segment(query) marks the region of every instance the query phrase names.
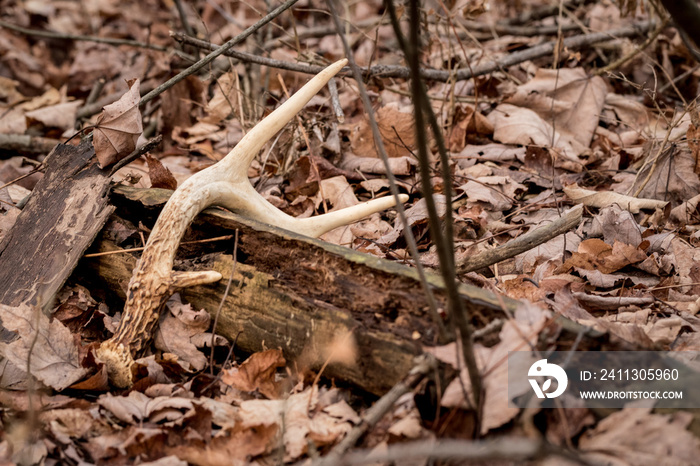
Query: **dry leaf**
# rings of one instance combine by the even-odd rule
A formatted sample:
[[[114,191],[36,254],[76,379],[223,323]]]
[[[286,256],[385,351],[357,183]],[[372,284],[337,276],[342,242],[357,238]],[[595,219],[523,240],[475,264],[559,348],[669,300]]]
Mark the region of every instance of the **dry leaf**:
[[[628,265],[644,261],[648,257],[645,252],[634,246],[629,245],[616,241],[612,246],[597,238],[583,240],[579,245],[578,251],[573,253],[571,257],[563,264],[559,271],[563,272],[573,268],[581,268],[587,270],[597,270],[605,274],[610,274],[619,270]]]
[[[579,441],[579,446],[585,459],[597,463],[619,466],[632,464],[636,466],[681,465],[697,464],[697,460],[700,455],[700,440],[687,430],[693,419],[692,413],[684,412],[677,412],[670,414],[652,414],[650,408],[635,407],[616,412],[604,419],[593,429],[586,432]]]
[[[453,127],[448,139],[449,146],[449,150],[453,152],[458,152],[464,149],[466,144],[470,138],[474,139],[474,135],[487,136],[492,134],[494,129],[492,124],[485,116],[478,112],[475,113],[474,108],[468,105],[456,106]]]
[[[209,313],[204,310],[194,311],[190,304],[183,304],[180,300],[179,294],[174,294],[167,303],[169,311],[162,314],[159,321],[159,328],[156,335],[155,342],[156,347],[164,351],[175,354],[186,369],[202,370],[207,364],[207,358],[192,341],[192,338],[206,331],[211,319]]]
[[[129,89],[118,101],[104,107],[103,112],[99,115],[93,135],[93,142],[99,166],[103,168],[117,162],[135,150],[137,141],[143,130],[141,114],[138,105],[140,100],[139,79],[127,81]]]
[[[84,101],[78,100],[44,107],[28,112],[25,114],[29,122],[35,121],[41,123],[44,127],[57,128],[64,130],[73,129],[75,125],[77,112]]]
[[[535,344],[540,331],[546,323],[550,313],[539,308],[532,304],[521,303],[514,313],[514,319],[506,321],[499,335],[501,343],[489,348],[478,344],[474,346],[478,366],[481,374],[484,393],[481,433],[484,434],[490,430],[501,426],[512,419],[519,413],[520,409],[509,405],[509,396],[518,395],[511,382],[509,392],[508,369],[508,352],[520,350]],[[461,380],[455,379],[446,388],[440,404],[446,408],[467,407],[464,397],[464,388],[471,397],[471,384],[467,369],[462,369],[460,376]],[[438,359],[455,367],[464,367],[463,363],[457,364],[455,342],[441,347],[424,348]],[[530,390],[529,384],[524,383],[521,388],[523,393]]]
[[[400,107],[394,102],[378,109],[375,116],[387,154],[391,158],[395,157],[410,156],[415,147],[415,126],[412,106]],[[353,131],[351,135],[352,151],[362,157],[378,157],[371,129],[367,120],[363,120]]]
[[[50,322],[48,317],[42,312],[23,305],[15,307],[0,304],[0,318],[4,327],[9,330],[18,333],[19,339],[11,343],[0,343],[0,352],[17,367],[26,370],[28,360],[31,360],[30,373],[45,384],[59,391],[64,389],[86,376],[87,370],[81,367],[78,347],[70,331],[55,319]]]
[[[183,398],[164,396],[151,398],[137,391],[131,391],[128,396],[114,396],[110,394],[105,394],[98,399],[98,404],[109,411],[122,422],[129,424],[138,424],[145,421],[156,423],[174,422],[194,413],[194,407],[193,400]]]
[[[315,409],[319,399],[318,394],[318,388],[314,386],[300,393],[293,394],[284,400],[249,400],[240,402],[240,412],[241,426],[246,427],[267,426],[274,425],[285,426],[281,429],[284,434],[283,440],[285,448],[284,462],[295,460],[307,451],[310,439],[319,448],[334,442],[349,431],[353,426],[348,422],[335,418],[323,411],[319,411]]]
[[[258,391],[269,399],[277,399],[280,393],[280,385],[276,380],[276,375],[277,369],[285,366],[286,362],[280,350],[272,349],[253,354],[237,368],[225,370],[222,377],[223,382],[239,390],[249,392]]]
[[[148,165],[149,173],[149,177],[151,181],[151,188],[159,188],[173,190],[177,189],[177,182],[171,171],[166,167],[156,158],[146,154],[145,157]]]
[[[697,162],[691,151],[681,146],[671,146],[668,150],[663,151],[654,164],[648,163],[640,170],[632,189],[634,193],[644,184],[643,188],[639,193],[639,197],[666,201],[670,200],[676,205],[693,197],[700,192],[700,179],[696,171]]]

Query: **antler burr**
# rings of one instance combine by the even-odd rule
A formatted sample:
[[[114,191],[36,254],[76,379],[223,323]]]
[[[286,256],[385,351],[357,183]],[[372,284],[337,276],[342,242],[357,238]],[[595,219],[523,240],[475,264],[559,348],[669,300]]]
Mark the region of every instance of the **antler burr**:
[[[179,243],[188,226],[198,213],[212,205],[222,206],[241,215],[295,232],[315,237],[340,226],[349,224],[395,205],[394,197],[385,197],[340,210],[309,218],[300,219],[287,215],[265,200],[252,186],[247,177],[248,167],[261,148],[297,114],[312,97],[320,91],[333,76],[343,68],[348,60],[341,60],[328,67],[312,79],[282,105],[247,133],[231,152],[216,164],[190,177],[173,194],[162,211],[151,233],[142,255],[135,268],[129,284],[123,316],[113,337],[103,343],[97,351],[98,358],[106,365],[112,384],[121,387],[129,387],[133,384],[131,368],[134,362],[133,355],[142,350],[149,339],[167,299],[179,288],[215,282],[221,279],[221,274],[213,271],[195,272],[172,272],[173,261]],[[400,202],[406,202],[409,196],[399,195]]]

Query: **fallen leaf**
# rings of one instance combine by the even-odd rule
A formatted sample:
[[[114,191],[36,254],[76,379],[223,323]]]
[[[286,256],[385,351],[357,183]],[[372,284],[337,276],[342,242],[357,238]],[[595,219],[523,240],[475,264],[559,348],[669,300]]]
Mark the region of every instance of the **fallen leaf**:
[[[179,362],[185,363],[185,369],[203,370],[208,363],[206,357],[191,340],[191,338],[206,331],[211,319],[209,313],[204,310],[194,311],[190,304],[185,304],[181,302],[179,294],[174,294],[166,304],[169,311],[162,314],[159,321],[159,328],[156,335],[155,344],[158,349],[178,355]]]
[[[272,349],[253,354],[238,367],[223,371],[222,380],[226,384],[230,385],[239,390],[249,392],[258,391],[269,399],[275,399],[279,398],[281,385],[276,379],[276,375],[277,369],[285,366],[286,362],[280,350]]]
[[[81,367],[79,351],[77,344],[69,330],[56,319],[50,322],[48,317],[38,309],[33,309],[26,305],[15,307],[0,304],[0,318],[4,327],[9,330],[18,333],[19,338],[11,343],[0,343],[0,353],[18,368],[27,369],[27,363],[30,362],[29,372],[46,385],[60,391],[86,376],[87,370]]]
[[[454,123],[447,142],[449,143],[449,150],[453,152],[460,152],[465,146],[470,137],[473,139],[475,135],[487,136],[493,133],[493,126],[489,120],[479,112],[475,112],[473,107],[469,105],[461,105],[455,107]]]
[[[156,158],[146,154],[145,157],[148,165],[149,173],[149,177],[151,181],[151,188],[159,188],[173,190],[177,189],[177,181],[174,177],[171,171],[167,168]]]
[[[674,145],[654,159],[654,163],[647,163],[638,173],[631,192],[636,193],[639,188],[643,186],[638,197],[668,201],[672,201],[674,206],[697,195],[700,190],[700,179],[696,171],[696,160],[691,151],[686,148]],[[656,157],[656,151],[651,151],[647,155],[648,159]]]
[[[612,245],[616,241],[635,246],[639,246],[642,241],[642,229],[629,211],[621,209],[618,205],[613,205],[602,209],[593,219],[591,230],[587,232],[589,237],[597,237],[602,235],[605,242]]]
[[[353,427],[349,422],[340,420],[322,411],[315,411],[319,400],[318,388],[314,386],[300,393],[293,394],[284,400],[248,400],[240,402],[240,418],[242,427],[248,427],[278,425],[283,433],[283,440],[285,448],[284,462],[288,462],[298,458],[308,450],[309,439],[319,448],[334,442],[349,431]]]
[[[580,243],[576,252],[572,253],[572,257],[565,262],[559,270],[560,273],[576,267],[588,270],[597,270],[605,274],[610,274],[619,270],[628,265],[644,261],[647,257],[647,254],[639,248],[616,241],[612,246],[597,238],[594,238],[585,240]]]
[[[98,117],[93,134],[93,142],[99,166],[103,168],[115,163],[135,150],[137,141],[143,130],[141,114],[138,106],[140,99],[139,88],[140,84],[139,79],[127,81],[129,89],[118,101],[104,107],[103,111]]]
[[[594,462],[617,466],[633,464],[637,466],[657,466],[663,464],[691,465],[696,464],[700,451],[700,440],[687,430],[693,419],[692,413],[678,411],[671,414],[652,414],[650,408],[632,407],[613,413],[599,422],[596,427],[584,433],[579,441],[579,447],[585,459]]]
[[[189,399],[166,396],[151,398],[138,391],[131,391],[128,396],[115,396],[111,394],[102,395],[97,401],[99,405],[111,412],[117,419],[127,424],[139,424],[145,421],[166,424],[175,422],[194,413],[194,401]]]
[[[508,422],[519,413],[520,409],[509,405],[509,396],[517,396],[518,388],[511,383],[509,391],[508,370],[508,351],[522,351],[535,343],[551,312],[543,310],[532,304],[521,303],[514,313],[514,319],[506,321],[499,335],[500,342],[489,348],[479,344],[474,345],[477,363],[481,374],[484,394],[481,430],[483,434]],[[464,398],[464,391],[471,397],[471,384],[468,372],[463,363],[457,364],[457,351],[454,343],[439,347],[429,347],[424,349],[440,360],[456,368],[462,367],[460,377],[453,380],[446,388],[441,400],[441,405],[447,408],[464,407],[468,406]],[[522,394],[531,389],[526,382],[522,387]]]
[[[83,102],[81,99],[76,101],[61,103],[55,105],[43,107],[26,113],[25,115],[31,124],[34,121],[39,123],[45,127],[50,128],[57,128],[64,130],[73,129],[75,125],[77,112]]]
[[[376,120],[388,157],[392,158],[406,156],[411,156],[411,152],[415,149],[415,126],[412,106],[401,107],[396,103],[391,103],[378,109],[375,114]],[[364,157],[379,157],[375,147],[375,143],[368,120],[364,119],[351,133],[351,145],[354,153]]]

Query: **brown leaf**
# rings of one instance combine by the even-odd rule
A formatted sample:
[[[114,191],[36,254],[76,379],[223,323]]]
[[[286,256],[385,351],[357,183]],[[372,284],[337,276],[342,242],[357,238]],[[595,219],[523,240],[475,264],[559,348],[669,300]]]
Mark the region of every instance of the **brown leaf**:
[[[156,158],[147,154],[145,155],[149,170],[149,175],[151,182],[151,188],[159,188],[173,190],[177,189],[177,182],[170,170],[166,167]]]
[[[527,383],[517,386],[511,384],[509,389],[507,357],[509,351],[515,351],[536,341],[537,336],[547,322],[550,312],[543,310],[532,304],[521,303],[516,311],[513,318],[505,323],[499,335],[501,342],[489,348],[477,343],[474,348],[477,364],[483,377],[484,403],[481,433],[485,434],[488,430],[499,427],[514,418],[520,410],[510,405],[508,401],[509,397],[519,391],[524,394],[529,388]],[[449,408],[467,407],[464,397],[465,388],[467,395],[471,396],[471,384],[467,369],[461,369],[461,377],[450,382],[444,392],[441,401],[441,406]],[[428,347],[424,349],[439,360],[458,368],[463,366],[457,362],[457,352],[454,343],[438,347]]]
[[[414,120],[412,107],[401,108],[397,105],[392,103],[381,108],[376,112],[376,119],[388,157],[411,156],[411,152],[415,147]],[[351,144],[354,153],[362,157],[378,157],[370,126],[367,120],[363,120],[353,131],[351,135]]]
[[[579,447],[585,459],[596,463],[613,464],[629,464],[649,466],[664,464],[696,464],[700,451],[700,440],[686,429],[693,419],[692,413],[680,412],[669,414],[651,414],[651,408],[631,407],[615,413],[602,420],[595,428],[586,432],[579,441]]]
[[[350,422],[337,419],[323,411],[315,411],[316,406],[319,402],[318,388],[314,386],[300,393],[293,394],[284,400],[249,400],[240,402],[240,419],[242,427],[268,426],[285,424],[282,429],[285,449],[285,462],[295,460],[307,451],[309,444],[309,440],[313,440],[315,444],[319,448],[335,441],[352,428]]]
[[[622,243],[616,240],[612,247],[600,239],[594,238],[582,241],[578,247],[578,251],[573,253],[571,258],[562,266],[561,270],[566,270],[571,267],[579,267],[586,270],[598,270],[606,275],[615,272],[628,265],[644,261],[647,257],[645,252],[636,247]]]
[[[458,106],[455,108],[454,125],[448,139],[450,152],[459,152],[463,150],[467,142],[476,134],[485,136],[493,133],[493,126],[489,120],[480,113],[475,113],[474,108],[468,105]]]
[[[35,310],[25,305],[15,307],[0,305],[0,318],[4,327],[19,334],[20,339],[8,344],[4,343],[0,344],[0,353],[16,366],[26,371],[28,361],[32,361],[29,372],[43,383],[59,391],[66,388],[83,377],[87,372],[80,364],[79,351],[73,336],[68,329],[55,319],[51,323],[47,316],[39,310]]]
[[[191,340],[192,336],[204,333],[209,326],[210,316],[205,310],[194,311],[190,304],[183,304],[180,300],[179,295],[175,294],[167,303],[170,312],[164,312],[159,321],[159,328],[155,340],[155,344],[158,349],[175,354],[183,362],[186,369],[190,366],[196,370],[200,370],[206,367],[207,359]]]
[[[31,122],[37,122],[48,128],[58,128],[62,130],[72,129],[75,125],[77,112],[83,101],[78,99],[77,101],[67,102],[45,107],[35,110],[27,112],[26,117]]]
[[[194,412],[194,404],[193,400],[177,397],[161,397],[151,398],[137,391],[131,391],[128,396],[115,396],[108,394],[101,396],[98,400],[98,404],[109,411],[122,422],[129,424],[136,424],[146,421],[155,423],[174,422]]]
[[[280,390],[280,385],[276,382],[275,377],[277,368],[284,367],[286,363],[281,351],[276,349],[272,349],[261,352],[252,355],[237,368],[233,368],[225,371],[222,377],[223,382],[236,388],[242,391],[251,392],[257,390],[268,398],[273,399],[278,398]]]
[[[136,143],[143,130],[141,115],[138,105],[140,98],[139,87],[140,83],[138,79],[127,81],[130,89],[118,101],[104,107],[103,111],[98,117],[96,127],[93,134],[93,142],[99,166],[103,168],[116,162],[133,152],[136,147]]]

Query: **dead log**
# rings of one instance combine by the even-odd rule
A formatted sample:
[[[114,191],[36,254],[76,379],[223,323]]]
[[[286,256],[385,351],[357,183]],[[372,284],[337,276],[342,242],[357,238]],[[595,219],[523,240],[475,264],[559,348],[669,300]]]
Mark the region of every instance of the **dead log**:
[[[439,343],[436,326],[428,317],[426,300],[421,290],[416,271],[410,267],[237,216],[221,209],[206,209],[191,228],[207,231],[212,236],[239,229],[238,260],[231,293],[226,299],[216,331],[233,341],[237,336],[237,346],[247,353],[267,348],[281,348],[288,359],[317,370],[325,363],[329,346],[351,331],[359,352],[355,364],[329,364],[323,375],[350,382],[372,393],[383,394],[411,368],[413,356],[421,353],[423,345],[433,346]],[[97,277],[123,298],[136,260],[131,254],[125,253],[84,259],[76,272],[82,276]],[[182,293],[184,298],[197,307],[215,313],[232,270],[232,256],[224,254],[211,254],[197,260],[197,268],[219,271],[223,276],[221,282],[187,288]],[[502,305],[512,312],[518,302],[472,286],[460,285],[460,293],[470,307],[485,316],[502,315]],[[147,206],[163,206],[171,191],[154,189],[142,190],[119,186],[115,194]],[[428,280],[435,289],[439,303],[444,304],[444,287],[441,277],[429,273]],[[96,250],[105,251],[117,249],[114,243],[102,238]]]

